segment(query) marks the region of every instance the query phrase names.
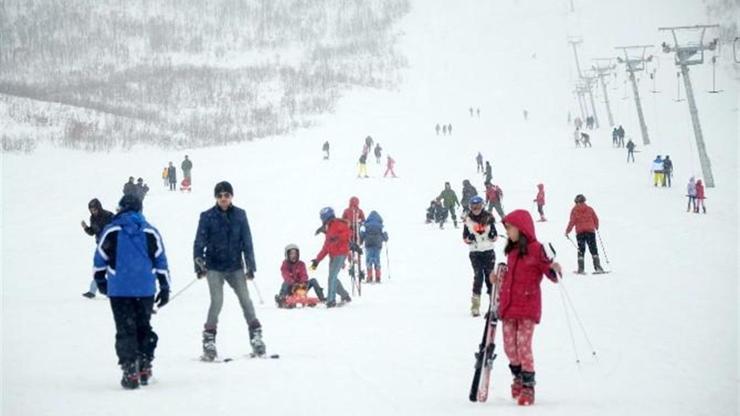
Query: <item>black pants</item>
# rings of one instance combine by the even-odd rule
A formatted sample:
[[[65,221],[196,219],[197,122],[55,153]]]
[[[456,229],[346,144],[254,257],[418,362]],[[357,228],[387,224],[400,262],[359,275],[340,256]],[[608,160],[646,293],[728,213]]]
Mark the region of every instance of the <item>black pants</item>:
[[[596,241],[596,236],[595,232],[583,232],[577,234],[576,237],[578,245],[578,257],[584,257],[586,246],[587,244],[591,256],[598,255],[598,251]]]
[[[489,277],[490,273],[494,270],[495,262],[495,253],[493,249],[488,251],[478,252],[470,252],[469,256],[474,273],[473,290],[473,294],[480,295],[481,293],[483,283],[485,282],[487,289],[487,293],[490,294],[492,287]]]
[[[151,329],[150,320],[154,301],[153,297],[109,297],[116,327],[116,339],[115,346],[119,364],[131,363],[140,358],[153,360],[158,338],[157,334]]]
[[[176,190],[176,182],[174,181],[170,181],[169,184],[169,190],[173,191]]]
[[[445,208],[449,211],[450,215],[450,216],[455,223],[456,223],[456,219],[455,206]]]
[[[633,151],[628,151],[627,160],[628,163],[632,158],[632,162],[635,162],[634,153]]]

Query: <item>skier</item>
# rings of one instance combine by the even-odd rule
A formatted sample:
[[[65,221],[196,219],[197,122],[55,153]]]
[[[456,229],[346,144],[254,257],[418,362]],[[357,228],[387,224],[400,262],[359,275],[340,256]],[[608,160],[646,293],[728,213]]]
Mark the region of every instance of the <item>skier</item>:
[[[539,222],[544,222],[548,220],[544,217],[544,213],[543,208],[545,204],[545,196],[544,185],[540,183],[541,184],[537,184],[538,192],[535,199],[533,200],[537,205],[538,212],[540,216]]]
[[[474,115],[474,110],[471,106],[469,109],[470,116],[473,117]]]
[[[376,159],[376,163],[379,164],[381,163],[382,148],[378,142],[375,146],[374,151],[374,155]]]
[[[697,211],[696,198],[696,185],[695,178],[692,176],[689,181],[687,188],[687,198],[688,196],[687,212],[693,211],[695,212]]]
[[[696,188],[696,204],[695,213],[699,213],[700,206],[703,213],[706,214],[706,209],[704,199],[705,201],[705,189],[702,180],[698,179],[695,186]]]
[[[320,218],[322,222],[322,226],[325,231],[325,241],[321,250],[316,257],[311,262],[311,270],[315,271],[319,264],[328,253],[330,258],[328,282],[328,293],[326,299],[326,308],[332,308],[337,306],[336,299],[337,293],[341,299],[341,304],[351,302],[351,298],[338,279],[338,274],[343,267],[346,259],[349,253],[351,231],[346,221],[335,218],[334,210],[330,207],[325,207],[320,212]]]
[[[362,177],[367,178],[369,177],[367,173],[367,164],[366,166],[367,158],[367,153],[363,152],[363,153],[360,157],[358,163],[358,173],[357,177],[360,178]]]
[[[162,177],[164,187],[168,187],[169,186],[168,173],[168,168],[166,165],[163,169],[161,177]]]
[[[451,217],[453,221],[454,227],[457,228],[457,220],[455,211],[456,207],[461,205],[456,194],[452,189],[449,182],[445,182],[445,188],[440,194],[438,198],[439,199],[443,200],[443,206],[445,210],[449,212]],[[440,223],[440,228],[442,228],[442,223]]]
[[[176,189],[177,179],[176,168],[174,167],[172,162],[170,160],[168,167],[168,175],[167,175],[169,182],[169,190],[171,191],[175,191]]]
[[[366,259],[366,271],[367,269],[366,280],[367,283],[380,283],[381,279],[381,262],[380,257],[384,242],[388,242],[388,234],[384,230],[382,217],[375,211],[371,211],[360,233],[360,244],[364,244]]]
[[[132,195],[124,195],[119,202],[118,212],[103,232],[94,255],[94,277],[100,292],[109,297],[116,328],[116,339],[115,346],[118,362],[124,372],[120,384],[127,389],[134,389],[147,384],[152,375],[152,364],[158,337],[151,327],[150,320],[154,303],[161,309],[169,300],[169,292],[170,284],[167,260],[161,236],[157,230],[148,223],[141,212],[142,206],[141,200]],[[159,284],[159,290],[155,299],[156,286],[155,279]]]
[[[478,108],[476,109],[477,115],[477,117],[480,118],[480,108]]]
[[[477,155],[476,157],[477,169],[477,173],[481,173],[484,172],[483,157],[480,151]]]
[[[492,178],[492,169],[491,165],[489,161],[486,161],[485,170],[485,181],[487,182],[491,182]]]
[[[630,139],[626,145],[628,153],[627,156],[627,162],[629,163],[631,157],[633,163],[635,162],[634,155],[634,150],[636,146],[635,146],[634,142]]]
[[[582,143],[584,147],[592,147],[592,145],[590,141],[590,135],[584,132],[581,132],[580,134]]]
[[[322,147],[322,151],[325,153],[324,158],[324,160],[329,160],[330,156],[330,145],[328,141],[325,141]]]
[[[285,307],[285,301],[288,296],[293,293],[294,289],[299,286],[303,286],[307,290],[314,289],[320,302],[325,302],[323,290],[315,278],[309,279],[306,268],[305,263],[300,260],[300,251],[297,245],[290,244],[285,247],[284,252],[285,258],[280,268],[283,281],[279,294],[275,296],[275,300],[279,308]]]
[[[447,134],[447,126],[445,125],[443,125],[442,130],[444,136],[448,135]]]
[[[625,146],[624,141],[625,135],[625,131],[621,124],[618,128],[618,138],[619,142],[618,143],[619,147],[623,147]]]
[[[512,398],[516,399],[519,405],[532,405],[534,401],[535,372],[532,348],[532,340],[535,325],[539,323],[541,318],[541,283],[543,274],[556,284],[562,272],[560,265],[547,258],[543,247],[537,240],[531,215],[525,210],[514,210],[503,219],[508,238],[504,252],[507,257],[507,270],[499,289],[500,298],[497,316],[503,321],[503,333],[504,349],[510,363],[509,367],[513,377],[511,388]]]
[[[500,187],[491,183],[492,182],[485,182],[486,190],[486,201],[488,204],[488,211],[492,213],[495,208],[498,215],[502,218],[504,217],[504,213],[501,202],[503,197],[503,193]]]
[[[592,256],[595,274],[605,273],[601,266],[596,241],[596,232],[599,228],[599,220],[594,210],[586,204],[586,199],[584,195],[580,194],[575,197],[575,206],[571,209],[570,218],[565,234],[569,238],[569,234],[575,226],[578,248],[578,269],[577,274],[585,274],[584,269],[584,258],[586,245],[588,245],[589,252]]]
[[[470,181],[466,179],[463,182],[462,197],[460,203],[463,209],[463,214],[466,214],[470,209],[469,205],[472,197],[477,195],[478,193],[476,189],[470,182]]]
[[[450,124],[452,123],[448,124],[447,129],[449,135],[452,135],[452,124]]]
[[[440,126],[438,122],[435,127],[436,135],[438,136],[440,132],[441,127]]]
[[[99,243],[103,230],[111,221],[114,214],[104,209],[98,198],[94,198],[88,202],[88,209],[90,213],[89,226],[87,225],[85,221],[81,221],[81,225],[84,231],[89,235],[95,237],[96,246]],[[82,294],[82,296],[92,299],[96,296],[97,289],[97,285],[94,279],[92,279],[88,291]]]
[[[667,154],[663,162],[663,177],[662,186],[665,187],[666,185],[671,188],[671,182],[673,169],[673,165],[670,158]]]
[[[397,178],[397,177],[394,171],[395,161],[389,154],[387,157],[386,170],[383,177],[387,177],[388,173],[391,173],[393,178]]]
[[[130,176],[128,180],[129,181],[125,183],[123,187],[123,195],[130,195],[135,196],[137,192],[136,188],[136,184],[134,182],[134,177]]]
[[[574,120],[574,125],[576,128],[576,130],[580,130],[582,128],[583,124],[583,122],[581,118],[577,116]]]
[[[363,210],[359,206],[360,202],[358,197],[352,196],[349,201],[349,205],[343,212],[342,219],[348,223],[352,233],[350,237],[352,242],[357,243],[357,234],[359,231],[366,218]]]
[[[137,181],[135,191],[135,196],[137,197],[143,202],[144,199],[149,190],[149,187],[145,184],[144,183],[143,178],[138,178]]]
[[[470,212],[463,217],[463,240],[469,247],[469,256],[474,275],[471,302],[471,314],[475,317],[480,316],[480,301],[482,286],[485,280],[487,292],[490,295],[492,286],[489,277],[495,266],[495,258],[494,243],[497,239],[497,231],[495,227],[495,218],[483,208],[484,202],[480,196],[475,195],[470,200]]]
[[[188,155],[185,155],[183,162],[181,164],[181,168],[183,171],[183,176],[186,178],[191,179],[191,172],[193,165],[191,159],[190,161]]]
[[[525,121],[529,120],[528,119],[528,112],[525,108],[523,111],[523,116]]]
[[[615,126],[612,131],[612,135],[613,147],[618,147],[619,145],[619,133],[617,128]]]
[[[365,145],[366,153],[369,153],[370,149],[372,149],[374,142],[373,138],[371,136],[367,136],[365,139]]]
[[[218,319],[223,303],[223,283],[228,283],[237,297],[247,324],[251,346],[256,357],[264,355],[266,348],[262,338],[262,327],[257,317],[248,291],[247,280],[253,280],[256,269],[252,239],[249,223],[245,211],[233,205],[232,201],[234,193],[232,185],[225,180],[216,184],[214,190],[215,206],[201,213],[194,243],[194,255],[195,271],[199,279],[206,277],[209,289],[210,304],[202,335],[203,361],[213,361],[217,356],[216,339]]]
[[[654,187],[656,187],[663,182],[663,161],[660,155],[658,155],[652,164],[651,170],[654,176]]]

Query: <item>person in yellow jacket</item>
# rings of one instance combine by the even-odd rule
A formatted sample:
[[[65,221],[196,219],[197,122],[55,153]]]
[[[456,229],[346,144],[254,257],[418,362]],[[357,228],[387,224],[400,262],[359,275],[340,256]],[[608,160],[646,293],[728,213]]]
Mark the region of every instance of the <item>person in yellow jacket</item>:
[[[167,187],[169,186],[168,173],[168,167],[164,167],[162,174],[163,183],[165,187]]]

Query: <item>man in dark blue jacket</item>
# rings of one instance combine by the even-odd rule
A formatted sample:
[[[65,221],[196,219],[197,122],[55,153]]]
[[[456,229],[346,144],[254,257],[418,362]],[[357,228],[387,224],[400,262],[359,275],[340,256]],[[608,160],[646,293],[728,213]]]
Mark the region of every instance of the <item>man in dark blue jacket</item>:
[[[113,217],[113,213],[103,209],[102,205],[98,199],[94,197],[88,204],[88,209],[90,213],[90,226],[84,220],[80,223],[83,229],[88,235],[95,237],[96,246],[98,244],[103,230],[111,221]],[[95,297],[97,290],[97,285],[94,279],[92,279],[88,291],[81,295],[91,299]]]
[[[194,245],[194,253],[195,271],[199,278],[207,277],[210,295],[210,304],[203,334],[203,361],[213,361],[218,356],[215,341],[219,316],[223,303],[223,286],[225,281],[233,289],[240,303],[249,331],[250,343],[256,356],[265,355],[265,345],[262,339],[261,325],[255,314],[255,310],[249,295],[246,279],[252,280],[256,271],[251,233],[245,211],[232,204],[233,189],[230,183],[223,181],[216,184],[214,191],[216,205],[210,209],[201,213]]]
[[[100,291],[109,297],[116,327],[116,339],[115,346],[119,364],[123,370],[122,387],[132,389],[147,384],[152,374],[152,362],[158,338],[149,324],[154,303],[160,308],[169,301],[169,274],[167,261],[161,236],[155,228],[148,224],[141,212],[142,206],[140,199],[132,195],[124,195],[119,203],[119,211],[108,226],[104,229],[94,256],[95,280]],[[159,282],[159,292],[155,299],[156,287],[155,279]]]

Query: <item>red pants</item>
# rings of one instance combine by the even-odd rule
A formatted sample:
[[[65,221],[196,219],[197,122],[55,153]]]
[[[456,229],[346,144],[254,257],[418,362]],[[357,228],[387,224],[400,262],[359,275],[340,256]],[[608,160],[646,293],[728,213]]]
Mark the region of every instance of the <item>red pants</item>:
[[[534,320],[522,319],[505,319],[503,322],[503,330],[504,350],[509,360],[512,365],[521,365],[523,371],[530,372],[534,372],[534,363],[532,349],[532,341],[535,324]]]

